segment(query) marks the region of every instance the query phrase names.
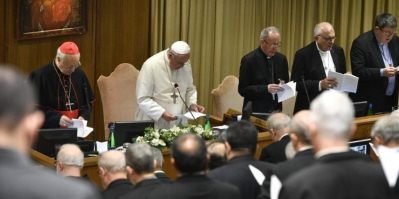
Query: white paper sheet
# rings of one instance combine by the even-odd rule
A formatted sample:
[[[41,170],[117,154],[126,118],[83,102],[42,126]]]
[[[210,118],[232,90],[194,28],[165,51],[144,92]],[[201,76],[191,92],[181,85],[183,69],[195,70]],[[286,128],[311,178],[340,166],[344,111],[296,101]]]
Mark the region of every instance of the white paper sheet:
[[[108,151],[108,142],[106,141],[102,142],[96,141],[96,145],[98,153],[100,153],[100,154],[106,151]]]
[[[332,88],[335,90],[346,92],[350,92],[355,93],[357,92],[357,87],[359,78],[353,75],[349,74],[343,74],[339,73],[329,70],[328,73],[328,77],[332,77],[336,78],[337,83],[338,83],[336,87]]]
[[[200,112],[196,112],[192,111],[190,114],[190,112],[186,112],[184,115],[185,117],[191,120],[198,119],[196,118],[202,117],[207,115],[205,114]],[[192,112],[192,116],[191,114]],[[194,119],[193,117],[194,115]]]
[[[286,100],[295,96],[296,96],[296,83],[292,81],[289,82],[280,86],[282,86],[284,90],[282,91],[277,92],[278,98],[278,102],[282,102]]]
[[[77,136],[81,138],[84,138],[88,136],[93,130],[93,128],[87,126],[87,120],[73,119],[72,120],[73,124],[67,127],[70,128],[76,128],[77,130]]]

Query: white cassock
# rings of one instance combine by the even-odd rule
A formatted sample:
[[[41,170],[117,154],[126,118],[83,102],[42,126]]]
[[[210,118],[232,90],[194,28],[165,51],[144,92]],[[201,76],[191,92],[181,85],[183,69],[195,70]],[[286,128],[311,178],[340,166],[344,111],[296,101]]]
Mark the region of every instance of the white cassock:
[[[191,65],[189,61],[182,67],[176,70],[171,70],[169,66],[169,60],[167,57],[167,49],[154,55],[145,61],[139,73],[136,86],[136,94],[139,108],[136,115],[136,120],[147,120],[152,119],[155,123],[155,127],[159,129],[165,128],[168,129],[176,125],[180,125],[186,121],[182,115],[187,111],[181,97],[185,100],[188,106],[197,103],[197,92],[193,82]],[[166,111],[178,117],[180,119],[174,121],[168,122],[161,117],[164,111]],[[177,82],[181,96],[180,98],[179,93],[175,86]],[[175,97],[171,96],[175,94]]]

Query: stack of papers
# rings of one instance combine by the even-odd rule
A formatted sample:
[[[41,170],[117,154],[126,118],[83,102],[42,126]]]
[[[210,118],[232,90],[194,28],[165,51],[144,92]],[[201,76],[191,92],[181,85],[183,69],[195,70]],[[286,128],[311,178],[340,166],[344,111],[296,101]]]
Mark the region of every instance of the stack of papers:
[[[291,98],[295,96],[296,96],[296,83],[292,81],[289,82],[285,84],[282,84],[281,87],[285,90],[277,92],[278,98],[278,102],[282,102]]]
[[[359,78],[353,75],[349,74],[344,74],[338,73],[330,70],[328,71],[328,75],[329,79],[331,77],[336,78],[337,84],[337,86],[332,89],[345,92],[349,92],[356,93],[357,91],[357,87]]]
[[[77,130],[77,136],[81,138],[84,138],[88,136],[93,130],[93,128],[87,126],[87,120],[73,119],[72,118],[73,124],[67,127],[70,128],[76,128]]]
[[[190,112],[186,112],[184,115],[184,117],[188,118],[186,119],[194,120],[200,117],[206,116],[206,114],[199,112],[192,111],[190,114]]]

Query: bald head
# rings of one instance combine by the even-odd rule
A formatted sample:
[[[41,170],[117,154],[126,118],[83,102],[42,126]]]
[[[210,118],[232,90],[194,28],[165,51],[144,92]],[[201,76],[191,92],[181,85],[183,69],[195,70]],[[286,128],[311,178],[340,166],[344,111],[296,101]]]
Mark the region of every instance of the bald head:
[[[61,146],[59,151],[57,154],[57,161],[61,162],[65,165],[74,166],[83,167],[84,163],[84,155],[80,148],[77,145],[73,144],[65,144]]]
[[[291,139],[301,143],[303,145],[311,145],[310,134],[310,129],[313,124],[312,121],[311,116],[311,112],[308,110],[303,110],[295,114],[290,124],[290,134],[294,134],[295,135],[297,139]]]
[[[323,33],[325,33],[334,32],[335,34],[335,31],[332,25],[328,22],[322,22],[318,24],[317,23],[314,29],[314,35],[315,37]]]
[[[172,148],[172,155],[176,169],[182,173],[186,173],[190,174],[206,170],[207,160],[207,151],[206,146],[204,140],[200,137],[196,135],[192,134],[184,134],[179,136],[172,145],[171,150]]]
[[[123,152],[114,150],[110,150],[112,151],[107,151],[101,154],[101,155],[98,161],[98,166],[103,168],[109,172],[124,172],[126,171],[125,167],[126,165],[125,156]]]

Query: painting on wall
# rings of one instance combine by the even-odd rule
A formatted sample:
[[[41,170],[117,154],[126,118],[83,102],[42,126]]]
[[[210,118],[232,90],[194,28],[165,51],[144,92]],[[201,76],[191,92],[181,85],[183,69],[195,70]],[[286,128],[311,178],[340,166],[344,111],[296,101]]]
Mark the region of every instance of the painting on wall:
[[[82,34],[86,32],[87,8],[87,0],[18,0],[17,9],[17,39],[19,40],[39,38],[78,34]]]

